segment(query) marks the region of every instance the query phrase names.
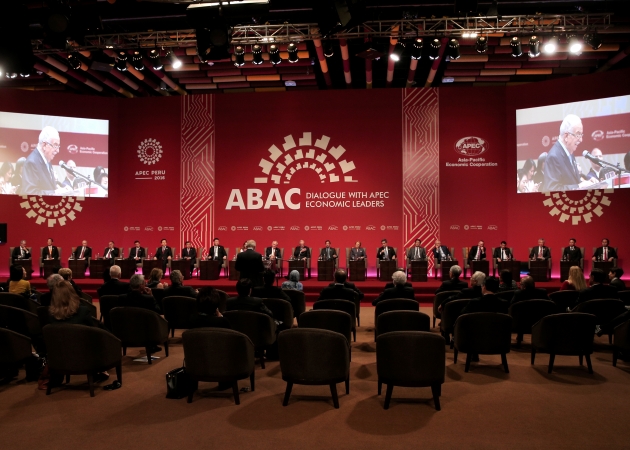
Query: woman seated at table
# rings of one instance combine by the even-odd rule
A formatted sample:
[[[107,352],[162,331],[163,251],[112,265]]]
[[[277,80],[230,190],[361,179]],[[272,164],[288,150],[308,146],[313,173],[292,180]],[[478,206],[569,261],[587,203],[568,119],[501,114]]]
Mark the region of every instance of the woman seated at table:
[[[284,289],[303,291],[303,284],[299,281],[300,275],[297,270],[292,270],[289,275],[289,280],[282,283],[281,288]]]
[[[167,286],[167,282],[162,282],[163,273],[162,269],[158,268],[153,268],[146,283],[147,287],[152,289],[156,288],[159,289],[163,289]]]
[[[569,269],[568,280],[564,281],[560,289],[561,290],[572,290],[581,291],[587,287],[585,279],[582,270],[579,266],[573,266]]]
[[[9,292],[14,294],[25,295],[29,296],[31,292],[31,286],[29,281],[25,280],[26,272],[24,268],[20,265],[12,265],[10,268],[10,273]]]

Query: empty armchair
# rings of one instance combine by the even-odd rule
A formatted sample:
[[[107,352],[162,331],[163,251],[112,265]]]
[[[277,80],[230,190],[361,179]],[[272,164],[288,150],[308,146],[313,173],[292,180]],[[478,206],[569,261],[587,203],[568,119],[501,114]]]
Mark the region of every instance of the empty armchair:
[[[433,327],[437,326],[436,325],[436,319],[441,319],[441,314],[438,310],[439,306],[447,299],[452,296],[460,294],[460,291],[443,291],[435,295],[433,303]]]
[[[352,319],[349,313],[341,311],[320,309],[322,310],[312,310],[301,314],[298,318],[298,326],[301,328],[308,328],[325,329],[339,333],[346,337],[349,344],[351,342],[352,326]]]
[[[613,366],[617,367],[616,366],[620,351],[626,353],[630,352],[630,321],[627,321],[622,324],[618,326],[614,329],[613,361]]]
[[[314,303],[313,308],[315,310],[325,309],[343,311],[351,315],[352,321],[352,326],[353,338],[356,343],[356,308],[354,303],[347,300],[333,299],[331,300],[319,300]]]
[[[36,314],[38,304],[32,300],[24,296],[12,293],[2,292],[0,295],[0,305],[9,306],[22,309],[30,312]]]
[[[226,311],[223,315],[229,322],[233,330],[239,331],[249,337],[254,346],[256,352],[259,356],[262,368],[265,369],[265,355],[266,349],[276,341],[276,326],[274,320],[266,314],[248,311],[237,310],[235,311]]]
[[[554,302],[547,300],[528,300],[515,303],[510,306],[508,314],[512,317],[512,332],[517,333],[517,345],[521,344],[524,334],[531,334],[533,325],[546,316],[558,313],[557,306]]]
[[[550,300],[557,304],[558,312],[566,312],[568,308],[572,309],[577,304],[577,300],[579,296],[579,291],[564,290],[566,291],[557,291],[549,294]]]
[[[148,363],[152,364],[151,352],[153,348],[159,345],[164,345],[165,354],[168,358],[168,334],[169,330],[167,321],[155,312],[147,309],[134,307],[118,307],[110,310],[110,316],[112,327],[112,333],[121,340],[123,355],[126,355],[127,347],[144,347],[146,351]]]
[[[597,299],[595,300],[591,300],[578,304],[576,308],[572,311],[582,313],[591,314],[596,317],[596,324],[601,326],[607,324],[626,311],[624,304],[621,300],[613,299]],[[612,345],[612,331],[609,335],[609,341]]]
[[[0,328],[0,365],[17,365],[22,363],[32,357],[31,339],[26,336],[8,329]]]
[[[164,317],[168,322],[168,326],[171,332],[171,337],[173,337],[175,329],[186,329],[190,328],[190,317],[197,312],[197,302],[195,298],[180,296],[171,296],[163,298],[163,305],[162,310]]]
[[[268,298],[262,300],[266,307],[271,310],[273,314],[275,320],[282,322],[282,324],[278,325],[278,329],[281,330],[292,328],[294,316],[292,305],[287,301],[282,299]]]
[[[303,291],[299,291],[291,289],[283,289],[284,293],[289,296],[292,307],[294,313],[294,317],[299,317],[306,309],[305,299],[305,295]]]
[[[391,311],[419,311],[419,304],[417,301],[409,299],[390,299],[382,301],[377,304],[375,308],[375,315],[374,319],[375,329],[374,331],[375,335],[375,340],[378,333],[378,318],[380,314]]]
[[[379,335],[395,331],[430,331],[430,320],[429,316],[418,311],[408,310],[410,311],[400,310],[395,310],[382,313],[378,317],[376,339]]]
[[[493,355],[500,354],[505,373],[509,373],[509,371],[506,354],[510,352],[511,342],[511,337],[512,319],[509,315],[498,313],[493,313],[481,312],[479,313],[464,314],[459,316],[455,324],[454,339],[454,362],[457,363],[457,357],[459,352],[463,352],[467,354],[465,372],[469,371],[472,356],[481,354],[486,355]]]
[[[442,312],[442,316],[440,324],[440,332],[447,342],[450,342],[450,337],[454,332],[455,323],[461,312],[468,304],[471,300],[467,299],[463,299],[461,300],[455,300],[450,302],[445,305]],[[453,343],[451,342],[451,348],[453,348]]]

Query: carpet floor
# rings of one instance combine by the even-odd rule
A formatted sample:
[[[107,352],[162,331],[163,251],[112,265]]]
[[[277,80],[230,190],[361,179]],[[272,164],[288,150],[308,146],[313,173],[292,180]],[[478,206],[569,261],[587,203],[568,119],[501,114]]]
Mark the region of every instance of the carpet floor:
[[[241,393],[241,405],[235,406],[230,391],[217,392],[215,383],[202,383],[192,402],[166,399],[165,373],[182,365],[181,329],[171,341],[169,358],[161,357],[150,366],[132,359],[145,354],[143,349],[129,349],[123,360],[123,387],[115,391],[96,390],[96,396],[90,399],[85,376],[73,376],[69,385],[54,390],[50,396],[37,389],[37,383],[25,383],[23,370],[17,379],[0,387],[0,449],[131,448],[135,449],[232,448],[272,449],[323,448],[345,449],[452,448],[540,449],[557,448],[628,448],[630,440],[628,400],[630,396],[630,364],[620,361],[617,368],[612,367],[612,354],[606,337],[596,339],[596,352],[592,357],[595,374],[589,375],[586,368],[578,366],[578,357],[558,356],[553,374],[547,374],[548,355],[538,354],[535,366],[530,366],[529,335],[520,349],[513,348],[508,355],[510,374],[504,373],[499,356],[481,356],[468,373],[464,372],[465,354],[454,365],[452,350],[446,348],[446,381],[442,388],[442,411],[435,411],[429,388],[394,388],[390,410],[383,410],[384,395],[377,396],[376,354],[373,339],[373,308],[365,307],[362,311],[362,326],[352,347],[350,394],[345,396],[343,384],[338,385],[340,409],[334,409],[328,386],[295,386],[288,407],[281,406],[285,387],[277,361],[269,361],[265,370],[256,365],[256,392]],[[239,387],[249,386],[248,381],[242,380]],[[429,315],[430,308],[421,308]]]

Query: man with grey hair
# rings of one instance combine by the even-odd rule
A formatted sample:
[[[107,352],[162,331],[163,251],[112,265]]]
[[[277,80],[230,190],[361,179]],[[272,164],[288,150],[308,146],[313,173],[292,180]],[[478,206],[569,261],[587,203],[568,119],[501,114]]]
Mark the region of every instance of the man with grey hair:
[[[41,306],[49,307],[51,303],[52,293],[53,289],[59,282],[64,280],[62,276],[58,274],[51,274],[47,279],[46,283],[49,290],[49,292],[45,293],[40,296],[39,301]]]
[[[129,285],[131,290],[126,294],[119,297],[120,303],[122,306],[126,306],[144,308],[161,314],[160,308],[152,294],[151,289],[146,287],[144,276],[140,274],[134,274],[130,279]]]
[[[485,283],[486,274],[480,271],[477,271],[471,276],[470,281],[470,287],[462,289],[459,294],[451,296],[446,299],[444,299],[438,308],[438,312],[442,312],[444,305],[449,302],[454,300],[467,299],[479,298],[482,294],[482,287]]]
[[[462,272],[462,268],[458,265],[452,265],[449,270],[449,280],[443,281],[440,287],[436,290],[436,294],[446,291],[461,291],[467,288],[466,282],[460,281],[459,276],[460,278]]]
[[[413,288],[405,286],[407,279],[406,274],[402,271],[397,271],[392,274],[392,279],[394,286],[393,288],[385,289],[372,303],[374,306],[380,302],[388,299],[403,298],[415,300],[415,294]]]
[[[197,291],[191,287],[185,286],[183,284],[183,276],[180,270],[173,270],[170,274],[170,278],[172,285],[168,287],[165,291],[164,297],[173,296],[183,296],[187,297],[196,298],[197,294]]]
[[[560,127],[560,131],[558,141],[554,144],[549,152],[545,162],[544,180],[542,190],[544,192],[573,190],[586,188],[594,183],[592,180],[581,181],[582,174],[578,166],[575,156],[578,146],[582,142],[583,134],[583,126],[581,120],[578,116],[569,113],[564,119]]]
[[[521,289],[516,291],[511,301],[511,305],[512,304],[522,301],[528,300],[539,299],[548,300],[549,298],[546,289],[536,288],[534,279],[530,275],[522,278],[520,283]]]
[[[255,251],[256,243],[254,240],[246,240],[246,250],[237,254],[235,268],[240,274],[240,278],[246,278],[252,281],[253,287],[263,286],[262,272],[264,271],[264,267],[261,254]]]
[[[15,247],[12,252],[12,260],[22,260],[31,259],[31,253],[27,247],[26,248],[26,243],[25,239],[20,241],[20,245],[19,247]]]
[[[99,298],[105,295],[119,295],[126,294],[129,290],[129,283],[125,282],[121,282],[119,279],[121,275],[121,268],[117,265],[112,265],[109,270],[110,276],[111,278],[102,285],[97,291]]]
[[[59,134],[56,129],[50,126],[46,126],[42,130],[39,136],[37,147],[33,150],[24,163],[22,170],[22,177],[20,191],[21,195],[33,194],[38,195],[62,195],[71,190],[67,187],[58,187],[58,182],[53,168],[51,162],[58,153],[60,148],[60,139]]]

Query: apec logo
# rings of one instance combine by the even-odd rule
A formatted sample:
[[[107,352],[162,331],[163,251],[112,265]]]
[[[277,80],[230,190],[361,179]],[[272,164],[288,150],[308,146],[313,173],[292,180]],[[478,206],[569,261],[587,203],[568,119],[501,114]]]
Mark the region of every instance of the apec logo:
[[[460,139],[455,145],[455,151],[459,154],[466,156],[477,156],[482,154],[488,151],[489,147],[488,142],[481,138],[473,136],[469,136]]]
[[[227,226],[219,226],[218,229],[218,231],[227,231],[228,227],[227,229]]]
[[[550,145],[551,141],[550,137],[545,135],[542,139],[542,144],[544,147],[548,147]]]
[[[603,131],[601,130],[595,130],[591,135],[592,139],[595,141],[600,141],[604,139],[605,137],[605,135]]]
[[[338,230],[338,226],[334,225],[330,225],[328,228],[329,231],[336,231]]]
[[[451,225],[450,228],[450,230],[460,230],[460,226],[458,225]]]
[[[67,151],[71,154],[75,154],[78,153],[78,149],[77,145],[72,144],[67,147]]]

